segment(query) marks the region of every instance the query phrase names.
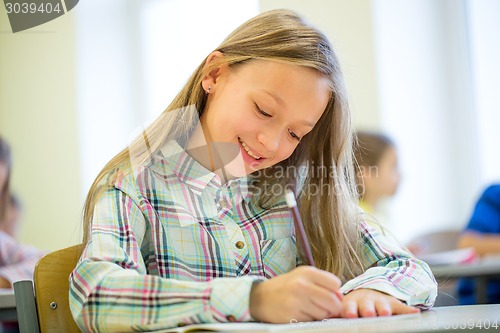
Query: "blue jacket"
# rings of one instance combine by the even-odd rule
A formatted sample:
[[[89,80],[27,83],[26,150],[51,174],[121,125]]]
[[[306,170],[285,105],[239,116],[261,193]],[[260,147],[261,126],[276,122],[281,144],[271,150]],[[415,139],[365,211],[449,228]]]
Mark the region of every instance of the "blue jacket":
[[[500,234],[500,184],[496,184],[487,188],[483,193],[476,205],[471,218],[466,228],[466,231],[470,231],[479,232],[487,234]],[[461,279],[458,284],[458,292],[460,304],[476,304],[476,299],[474,280],[470,279]],[[500,303],[500,282],[499,278],[494,280],[490,280],[487,287],[488,303]]]

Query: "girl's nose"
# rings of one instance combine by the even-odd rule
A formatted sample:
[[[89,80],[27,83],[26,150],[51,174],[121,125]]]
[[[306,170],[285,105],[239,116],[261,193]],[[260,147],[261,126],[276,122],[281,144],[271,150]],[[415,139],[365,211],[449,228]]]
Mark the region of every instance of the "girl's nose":
[[[276,151],[277,151],[279,147],[282,134],[275,129],[269,128],[261,128],[257,136],[258,141],[264,147],[265,151],[262,151],[263,154],[270,155],[274,155]]]

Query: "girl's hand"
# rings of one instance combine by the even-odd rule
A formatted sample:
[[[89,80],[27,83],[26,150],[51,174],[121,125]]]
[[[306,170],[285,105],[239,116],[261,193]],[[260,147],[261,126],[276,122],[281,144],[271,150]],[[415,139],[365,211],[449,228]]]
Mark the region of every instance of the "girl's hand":
[[[292,271],[254,285],[250,295],[250,314],[255,320],[272,323],[289,323],[293,320],[300,321],[307,321],[320,320],[332,317],[336,317],[340,316],[342,308],[342,304],[337,294],[341,284],[340,279],[335,275],[325,271],[320,270],[311,266],[300,266]]]
[[[386,316],[400,314],[419,313],[419,309],[405,304],[401,301],[392,296],[378,291],[367,289],[359,289],[351,292],[344,296],[342,303],[343,307],[341,314],[342,317],[350,318],[363,317]]]

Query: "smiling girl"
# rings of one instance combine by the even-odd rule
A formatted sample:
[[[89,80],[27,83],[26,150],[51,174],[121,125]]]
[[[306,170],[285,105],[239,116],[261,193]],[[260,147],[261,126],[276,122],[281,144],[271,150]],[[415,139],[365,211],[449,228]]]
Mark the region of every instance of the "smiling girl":
[[[126,149],[112,159],[99,174],[88,195],[84,215],[86,248],[70,279],[70,303],[73,316],[81,329],[90,332],[118,332],[159,329],[200,322],[255,321],[281,323],[339,317],[374,316],[416,312],[431,307],[436,295],[436,283],[427,265],[406,253],[359,219],[352,156],[352,134],[344,84],[338,61],[326,37],[291,11],[266,12],[246,22],[229,35],[217,49],[206,57],[174,100],[152,125]],[[288,186],[296,190],[300,209],[317,267],[299,266],[292,216],[282,195]]]

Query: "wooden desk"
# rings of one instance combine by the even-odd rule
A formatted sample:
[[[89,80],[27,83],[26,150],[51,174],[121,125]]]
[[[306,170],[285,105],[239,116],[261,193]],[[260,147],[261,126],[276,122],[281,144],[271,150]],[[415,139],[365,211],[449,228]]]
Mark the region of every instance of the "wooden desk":
[[[14,293],[14,289],[0,289],[0,321],[8,321],[17,320],[16,306]]]
[[[468,264],[448,265],[430,266],[431,269],[436,279],[440,280],[464,278],[472,278],[476,279],[476,293],[478,298],[477,301],[479,304],[483,304],[487,303],[487,283],[490,278],[500,278],[500,261],[499,257],[494,259],[487,259]]]

